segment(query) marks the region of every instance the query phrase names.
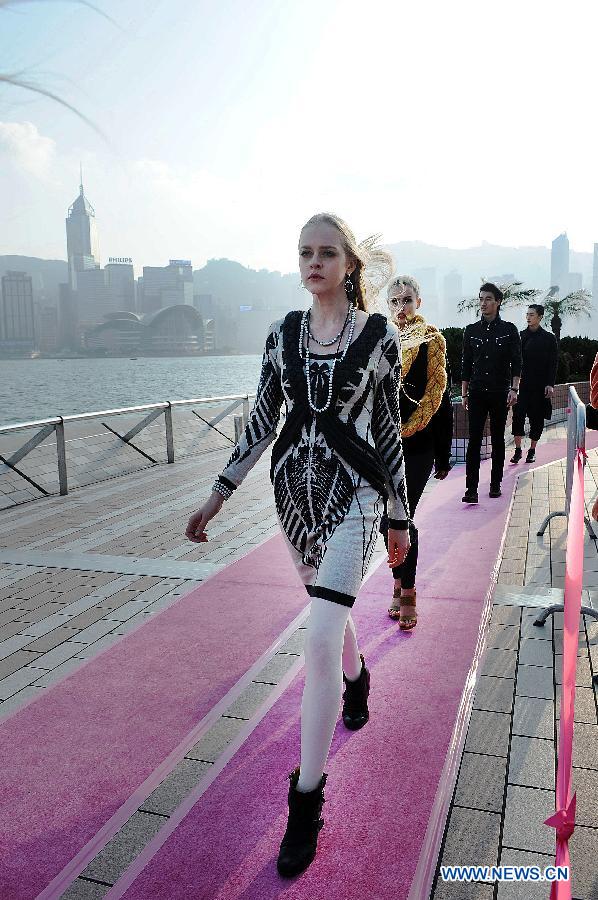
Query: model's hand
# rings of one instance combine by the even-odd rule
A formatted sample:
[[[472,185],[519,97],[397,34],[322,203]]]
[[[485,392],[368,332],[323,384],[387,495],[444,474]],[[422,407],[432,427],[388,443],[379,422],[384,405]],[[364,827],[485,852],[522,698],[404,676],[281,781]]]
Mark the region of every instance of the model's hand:
[[[220,510],[225,499],[217,492],[212,492],[212,494],[200,509],[191,516],[188,522],[185,534],[190,541],[198,543],[207,541],[208,539],[205,529],[207,524]]]
[[[467,411],[468,409],[468,397],[467,395],[463,395],[461,400],[463,408]]]
[[[546,386],[545,389],[545,397],[548,398],[552,399],[554,395],[554,387],[552,386]]]
[[[598,496],[594,502],[591,513],[593,519],[597,521],[598,521]]]
[[[518,397],[518,393],[514,389],[510,389],[508,394],[507,403],[508,407],[511,407],[517,403]]]
[[[439,480],[443,480],[447,477],[448,473],[449,475],[450,467],[447,469],[437,469],[434,473],[434,478]]]
[[[409,529],[400,530],[389,528],[388,533],[388,566],[391,568],[401,565],[404,561],[410,547]]]

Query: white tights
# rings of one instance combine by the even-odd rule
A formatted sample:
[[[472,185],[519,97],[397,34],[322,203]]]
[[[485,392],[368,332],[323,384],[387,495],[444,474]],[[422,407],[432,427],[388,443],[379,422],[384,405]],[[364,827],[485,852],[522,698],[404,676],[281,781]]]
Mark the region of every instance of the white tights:
[[[312,791],[318,785],[324,770],[338,716],[343,685],[342,672],[350,680],[356,680],[362,671],[354,624],[348,607],[315,596],[311,602],[305,648],[305,682],[301,711],[301,757],[298,790],[304,792]]]

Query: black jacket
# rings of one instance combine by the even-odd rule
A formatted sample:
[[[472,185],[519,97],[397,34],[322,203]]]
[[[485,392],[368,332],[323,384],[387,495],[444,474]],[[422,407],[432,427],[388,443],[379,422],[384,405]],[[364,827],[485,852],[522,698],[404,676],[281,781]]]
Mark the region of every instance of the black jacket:
[[[450,460],[453,430],[453,412],[450,394],[450,376],[447,363],[447,385],[439,408],[424,428],[403,439],[404,450],[413,453],[422,453],[434,450],[435,471],[446,471],[450,469]],[[427,387],[428,353],[428,345],[422,342],[416,357],[402,382],[399,398],[401,421],[406,422],[416,408],[417,404],[424,396]]]
[[[490,324],[482,317],[475,323],[468,325],[465,329],[463,340],[462,380],[470,383],[470,390],[479,391],[509,391],[513,377],[520,376],[522,365],[521,342],[517,328],[513,323],[507,322],[498,315]]]
[[[556,378],[558,355],[557,345],[555,336],[540,326],[534,333],[528,327],[520,333],[523,359],[522,371],[520,388],[523,393],[536,389],[543,389],[547,386],[554,386]]]

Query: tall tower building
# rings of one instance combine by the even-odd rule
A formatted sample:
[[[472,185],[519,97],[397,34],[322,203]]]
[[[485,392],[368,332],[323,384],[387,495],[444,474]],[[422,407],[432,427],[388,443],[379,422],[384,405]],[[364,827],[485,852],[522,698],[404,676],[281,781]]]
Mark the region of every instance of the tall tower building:
[[[69,270],[69,283],[72,290],[77,290],[77,273],[83,271],[96,268],[100,266],[99,244],[97,227],[94,209],[85,196],[81,172],[80,194],[69,208],[66,221],[67,251]]]
[[[136,308],[136,296],[133,264],[131,259],[123,257],[118,258],[110,257],[109,262],[105,267],[106,281],[110,297],[111,311],[129,311],[134,312]]]
[[[550,286],[558,286],[561,292],[566,289],[569,271],[569,242],[566,233],[562,233],[552,242],[551,259],[551,275]]]
[[[191,262],[187,260],[170,260],[169,265],[164,267],[143,266],[143,271],[141,313],[151,313],[171,305],[193,305],[193,275]]]
[[[0,311],[0,341],[4,349],[18,351],[26,351],[34,349],[35,343],[34,312],[32,278],[23,272],[8,271],[2,278],[2,287]]]
[[[453,304],[463,298],[463,279],[461,274],[455,270],[452,270],[445,275],[443,282],[443,292],[444,300],[448,303]]]

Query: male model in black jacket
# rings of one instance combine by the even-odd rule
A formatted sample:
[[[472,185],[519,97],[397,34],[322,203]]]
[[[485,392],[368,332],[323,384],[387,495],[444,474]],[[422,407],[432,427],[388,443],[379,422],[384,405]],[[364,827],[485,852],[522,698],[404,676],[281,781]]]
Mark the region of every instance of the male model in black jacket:
[[[518,463],[522,457],[521,441],[524,434],[525,417],[529,417],[530,427],[529,435],[531,443],[526,458],[526,463],[535,462],[535,447],[543,431],[546,406],[553,399],[558,359],[558,350],[555,336],[541,327],[541,321],[544,314],[544,307],[540,304],[531,304],[528,308],[526,316],[528,327],[521,332],[521,338],[523,361],[519,395],[513,410],[512,433],[514,437],[515,450],[510,463]]]
[[[494,283],[484,283],[479,291],[480,320],[466,327],[463,339],[462,383],[462,402],[469,415],[469,438],[466,459],[466,490],[462,502],[477,503],[481,445],[486,419],[489,414],[492,449],[492,460],[489,497],[500,497],[505,455],[505,431],[508,408],[516,402],[522,362],[520,337],[516,325],[502,320],[498,312],[504,295]]]

